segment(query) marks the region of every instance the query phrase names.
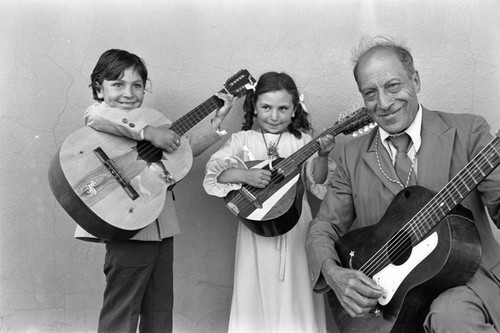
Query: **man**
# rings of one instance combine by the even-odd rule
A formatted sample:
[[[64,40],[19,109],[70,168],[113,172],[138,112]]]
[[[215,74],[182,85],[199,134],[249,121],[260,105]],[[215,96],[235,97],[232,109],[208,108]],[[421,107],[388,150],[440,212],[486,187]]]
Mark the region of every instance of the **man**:
[[[359,270],[342,267],[335,246],[337,240],[351,230],[375,224],[380,221],[395,195],[405,187],[414,184],[438,193],[485,145],[491,141],[490,127],[482,117],[468,114],[453,114],[428,110],[419,104],[417,95],[420,91],[421,84],[418,72],[414,68],[412,56],[407,49],[388,38],[379,37],[370,41],[370,46],[360,45],[355,56],[354,76],[368,112],[379,126],[370,133],[351,141],[343,147],[332,184],[316,217],[310,224],[306,248],[315,292],[333,290],[340,304],[351,317],[361,317],[374,310],[378,299],[387,292]],[[485,208],[496,225],[500,226],[500,168],[497,168],[460,203],[472,212],[482,245],[482,255],[479,269],[466,284],[445,290],[433,301],[424,323],[425,330],[429,332],[495,332],[500,330],[500,247],[493,236]],[[411,141],[406,156],[407,164],[403,175],[399,176],[394,165],[399,154],[391,140],[393,135],[407,133]]]

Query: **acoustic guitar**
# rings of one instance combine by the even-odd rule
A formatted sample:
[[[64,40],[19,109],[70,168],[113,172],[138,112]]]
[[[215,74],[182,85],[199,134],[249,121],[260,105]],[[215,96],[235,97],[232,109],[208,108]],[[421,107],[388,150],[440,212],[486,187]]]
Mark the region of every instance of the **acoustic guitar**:
[[[272,166],[270,183],[263,189],[253,187],[245,184],[238,190],[231,191],[224,199],[227,208],[252,231],[260,236],[273,237],[284,234],[291,230],[299,220],[302,210],[302,199],[304,192],[304,185],[300,180],[301,166],[311,156],[321,148],[317,139],[328,134],[335,136],[341,133],[349,134],[373,122],[364,107],[337,122],[313,140],[288,157],[274,159],[270,165],[269,161],[250,161],[245,164],[250,168],[259,168],[269,170]]]
[[[391,203],[380,221],[375,225],[354,230],[341,237],[335,244],[342,266],[358,270],[370,277],[388,292],[379,299],[377,307],[370,313],[362,317],[351,318],[341,305],[333,291],[328,292],[328,297],[334,318],[341,332],[423,332],[423,323],[433,299],[446,289],[466,284],[479,268],[482,253],[480,237],[474,223],[472,213],[459,203],[486,177],[500,164],[500,138],[498,132],[496,137],[479,152],[464,168],[436,194],[421,186],[411,186],[400,191]]]
[[[52,160],[49,169],[49,179],[50,187],[57,200],[65,210],[84,230],[103,240],[120,239],[129,239],[141,229],[153,222],[160,214],[164,205],[167,189],[184,178],[191,168],[193,159],[191,148],[184,134],[216,109],[223,105],[223,101],[214,95],[198,106],[171,124],[171,129],[181,137],[181,144],[175,152],[169,153],[154,146],[148,141],[139,141],[95,130],[88,126],[82,128],[70,134],[64,141]],[[219,92],[232,94],[237,97],[243,96],[246,92],[249,84],[253,84],[255,80],[247,70],[241,70],[226,81],[223,89]],[[161,112],[145,108],[130,111],[129,114],[137,113],[137,117],[148,124],[158,126],[170,123]]]

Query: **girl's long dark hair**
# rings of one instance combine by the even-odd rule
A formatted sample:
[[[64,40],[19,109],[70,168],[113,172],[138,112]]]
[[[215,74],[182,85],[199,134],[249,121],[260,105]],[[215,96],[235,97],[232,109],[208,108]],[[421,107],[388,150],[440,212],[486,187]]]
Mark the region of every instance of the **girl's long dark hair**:
[[[300,102],[299,92],[293,79],[287,73],[269,72],[262,75],[259,79],[255,88],[255,91],[251,90],[247,93],[243,107],[244,112],[245,112],[242,130],[248,130],[253,127],[255,114],[255,104],[259,95],[269,92],[282,90],[286,90],[292,97],[293,104],[295,111],[295,115],[288,127],[289,132],[293,134],[296,138],[301,138],[303,132],[313,132],[309,118],[309,114],[305,111]]]

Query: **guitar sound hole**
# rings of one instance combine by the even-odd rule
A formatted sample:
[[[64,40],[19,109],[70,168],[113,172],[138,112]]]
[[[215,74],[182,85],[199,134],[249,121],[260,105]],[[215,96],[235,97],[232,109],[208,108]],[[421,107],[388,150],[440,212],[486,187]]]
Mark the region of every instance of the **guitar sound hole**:
[[[148,141],[139,141],[136,148],[138,153],[139,157],[149,163],[152,163],[160,161],[163,155],[163,151],[153,145]]]
[[[401,232],[393,236],[389,242],[388,247],[388,256],[391,262],[395,265],[399,265],[403,264],[407,261],[411,254],[412,250],[412,245],[410,236],[405,233]]]

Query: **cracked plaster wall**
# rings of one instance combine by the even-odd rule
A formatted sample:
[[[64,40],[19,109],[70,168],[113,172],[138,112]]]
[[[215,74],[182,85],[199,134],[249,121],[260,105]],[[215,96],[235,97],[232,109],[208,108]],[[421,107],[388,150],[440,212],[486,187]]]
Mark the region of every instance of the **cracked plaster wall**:
[[[200,0],[138,1],[65,1],[61,0],[19,1],[2,0],[0,15],[1,68],[0,72],[1,166],[0,217],[1,221],[0,332],[95,332],[104,286],[103,266],[104,246],[73,240],[74,223],[56,202],[48,187],[47,176],[49,162],[66,136],[81,126],[83,110],[92,102],[88,77],[100,54],[108,48],[124,48],[146,59],[154,92],[146,95],[146,105],[165,111],[171,119],[177,119],[220,89],[223,81],[240,68],[247,68],[256,77],[268,70],[288,71],[295,79],[306,99],[317,133],[336,120],[340,112],[361,101],[352,77],[348,53],[363,34],[388,34],[405,39],[413,51],[422,82],[421,103],[430,108],[458,112],[471,112],[484,115],[496,131],[500,125],[500,41],[499,34],[500,2],[496,0],[402,1],[279,0],[205,1]],[[183,234],[175,239],[175,328],[177,332],[222,332],[226,330],[232,289],[233,259],[236,223],[220,199],[208,197],[201,188],[204,164],[217,145],[196,159],[189,177],[175,188]],[[241,123],[241,102],[233,110],[224,124],[229,132],[237,131]],[[348,138],[338,137],[341,145]]]

